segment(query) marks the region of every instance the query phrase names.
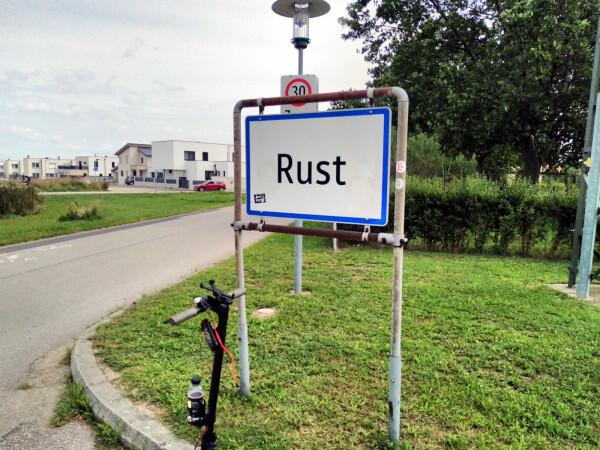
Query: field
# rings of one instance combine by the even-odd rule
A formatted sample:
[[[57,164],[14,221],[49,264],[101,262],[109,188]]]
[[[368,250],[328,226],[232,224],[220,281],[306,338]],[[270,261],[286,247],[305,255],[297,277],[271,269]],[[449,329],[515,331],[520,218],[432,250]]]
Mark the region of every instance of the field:
[[[146,220],[233,205],[233,193],[223,192],[216,192],[207,194],[183,193],[149,194],[83,194],[44,196],[39,214],[23,216],[12,216],[0,219],[0,246],[44,238],[103,228]],[[59,221],[59,217],[66,214],[72,207],[75,202],[79,208],[97,208],[99,219]]]
[[[229,363],[224,364],[216,427],[220,448],[540,448],[597,448],[600,443],[600,405],[597,401],[600,386],[600,310],[552,290],[544,284],[565,282],[568,262],[511,257],[491,257],[406,251],[404,267],[402,413],[401,442],[392,446],[387,439],[387,406],[390,339],[392,250],[373,247],[347,247],[334,254],[327,239],[305,238],[304,265],[304,295],[293,296],[293,236],[271,236],[246,252],[245,262],[250,343],[251,398],[243,398],[234,384]],[[162,323],[168,317],[191,306],[193,297],[203,295],[198,283],[214,279],[225,291],[235,288],[235,265],[231,259],[154,296],[141,299],[136,305],[99,330],[94,342],[100,358],[122,374],[117,383],[133,400],[154,402],[162,413],[162,420],[178,434],[194,442],[199,432],[186,425],[185,395],[191,375],[199,374],[208,393],[213,356],[200,333],[201,316],[174,328]],[[227,343],[237,362],[237,313],[230,316]],[[266,319],[254,318],[251,312],[264,307],[276,308],[276,316]]]

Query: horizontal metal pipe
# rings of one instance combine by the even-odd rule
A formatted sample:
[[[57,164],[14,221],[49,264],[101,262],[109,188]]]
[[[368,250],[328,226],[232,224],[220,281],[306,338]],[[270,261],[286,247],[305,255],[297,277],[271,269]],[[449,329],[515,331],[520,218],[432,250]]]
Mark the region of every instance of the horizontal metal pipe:
[[[357,90],[355,91],[346,91],[329,93],[315,94],[300,96],[276,97],[256,99],[248,99],[239,101],[236,105],[235,109],[240,110],[246,107],[271,106],[284,105],[299,103],[314,103],[319,102],[342,101],[367,98],[367,90]],[[383,88],[376,88],[371,90],[373,98],[391,97],[395,93],[390,86]]]
[[[349,240],[362,241],[364,233],[360,232],[325,229],[321,229],[297,227],[270,224],[262,223],[262,231],[269,232],[275,232],[285,234],[289,234],[318,237],[335,238]],[[372,242],[378,242],[378,233],[366,233],[367,241]],[[258,230],[260,224],[255,222],[250,222],[248,225],[250,230]]]

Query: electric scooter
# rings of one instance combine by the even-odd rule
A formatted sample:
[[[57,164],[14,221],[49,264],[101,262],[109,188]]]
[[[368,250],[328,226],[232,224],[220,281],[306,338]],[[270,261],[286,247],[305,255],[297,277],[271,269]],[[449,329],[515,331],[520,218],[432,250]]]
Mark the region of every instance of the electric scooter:
[[[212,374],[208,406],[208,412],[205,412],[204,394],[191,399],[188,395],[188,424],[199,427],[206,427],[201,437],[201,450],[211,450],[216,447],[217,439],[214,428],[221,373],[225,343],[229,309],[234,299],[246,294],[245,288],[237,289],[229,293],[225,293],[216,287],[214,280],[210,280],[208,287],[201,283],[201,288],[211,291],[212,295],[194,298],[195,307],[182,312],[166,320],[163,324],[177,325],[199,314],[210,310],[215,312],[218,316],[218,325],[214,329],[208,320],[204,319],[201,324],[201,328],[210,348],[214,353]]]

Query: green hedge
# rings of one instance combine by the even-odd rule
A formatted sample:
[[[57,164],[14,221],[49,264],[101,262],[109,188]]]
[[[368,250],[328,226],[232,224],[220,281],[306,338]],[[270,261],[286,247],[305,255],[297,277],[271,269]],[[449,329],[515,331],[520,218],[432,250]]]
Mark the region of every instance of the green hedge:
[[[0,217],[11,215],[24,215],[35,211],[41,202],[40,198],[36,192],[35,188],[31,186],[20,186],[14,183],[8,183],[8,184],[0,186]]]
[[[513,251],[526,255],[537,245],[542,245],[547,255],[554,255],[559,248],[570,248],[576,212],[578,192],[573,188],[568,194],[561,184],[533,186],[525,181],[517,180],[502,184],[478,178],[469,178],[445,183],[440,179],[425,179],[410,176],[407,183],[405,218],[405,234],[409,241],[422,243],[429,249],[438,249],[453,251],[489,252],[503,254]],[[392,233],[393,221],[394,199],[392,194],[390,204],[390,222],[384,231]],[[347,225],[341,229],[351,229]]]

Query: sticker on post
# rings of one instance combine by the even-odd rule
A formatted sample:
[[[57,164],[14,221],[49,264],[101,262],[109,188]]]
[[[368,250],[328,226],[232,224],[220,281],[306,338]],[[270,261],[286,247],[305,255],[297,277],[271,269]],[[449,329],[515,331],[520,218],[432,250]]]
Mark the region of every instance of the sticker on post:
[[[396,190],[400,190],[404,188],[405,184],[404,180],[401,178],[397,178],[395,182],[395,186]]]
[[[258,204],[261,203],[266,203],[266,196],[263,192],[262,194],[254,194],[254,203]]]
[[[399,173],[404,173],[406,170],[406,162],[404,161],[398,161],[396,167],[396,171]]]

